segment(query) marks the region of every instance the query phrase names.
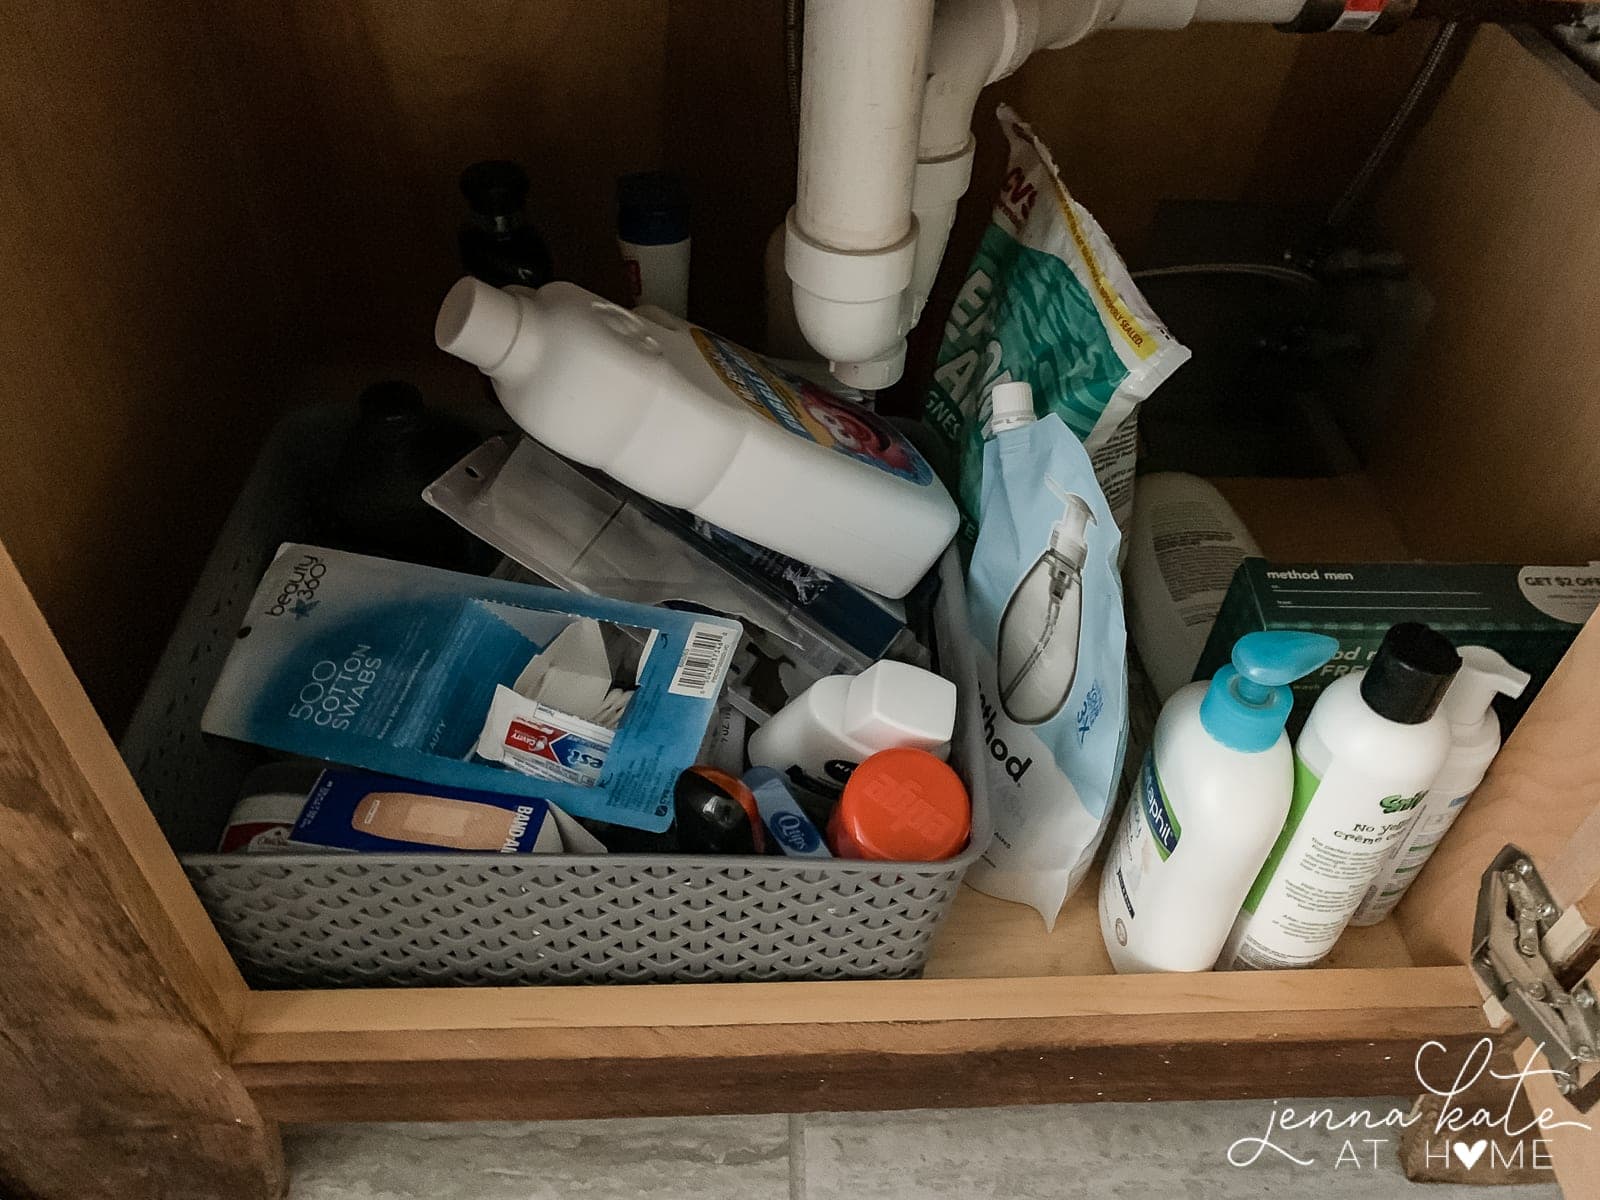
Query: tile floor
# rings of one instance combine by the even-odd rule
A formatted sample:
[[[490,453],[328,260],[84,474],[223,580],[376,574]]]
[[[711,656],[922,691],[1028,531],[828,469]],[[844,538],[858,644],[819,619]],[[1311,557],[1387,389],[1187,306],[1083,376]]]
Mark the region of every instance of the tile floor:
[[[1298,1166],[1270,1151],[1246,1168],[1230,1165],[1227,1151],[1236,1140],[1265,1133],[1271,1101],[1057,1106],[990,1110],[449,1125],[327,1125],[286,1130],[293,1200],[616,1200],[633,1197],[681,1200],[1053,1200],[1082,1197],[1238,1200],[1284,1195],[1335,1200],[1560,1200],[1555,1183],[1484,1191],[1470,1187],[1407,1184],[1400,1175],[1392,1145],[1377,1150],[1360,1142],[1343,1154],[1344,1136],[1321,1129],[1272,1139],[1312,1165]],[[1365,1108],[1380,1115],[1401,1101],[1285,1101],[1333,1110],[1337,1117]]]

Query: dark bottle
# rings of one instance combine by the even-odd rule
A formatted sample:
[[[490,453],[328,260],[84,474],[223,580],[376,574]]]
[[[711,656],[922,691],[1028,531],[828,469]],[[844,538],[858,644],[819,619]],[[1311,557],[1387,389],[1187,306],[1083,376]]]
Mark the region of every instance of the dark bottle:
[[[748,855],[764,853],[765,847],[764,831],[755,799],[749,788],[739,779],[711,767],[697,766],[681,772],[674,786],[675,823],[679,851],[689,854],[725,854]]]
[[[459,249],[463,266],[470,275],[495,286],[519,285],[537,289],[554,277],[551,253],[538,231],[529,224],[525,210],[530,181],[520,165],[503,159],[473,163],[460,175],[460,188],[471,209],[459,232]]]
[[[422,490],[475,447],[480,439],[470,427],[427,407],[417,387],[401,381],[385,381],[367,387],[360,395],[358,417],[343,445],[324,495],[321,538],[333,548],[463,571],[484,572],[492,568],[496,555],[484,544],[422,500]]]

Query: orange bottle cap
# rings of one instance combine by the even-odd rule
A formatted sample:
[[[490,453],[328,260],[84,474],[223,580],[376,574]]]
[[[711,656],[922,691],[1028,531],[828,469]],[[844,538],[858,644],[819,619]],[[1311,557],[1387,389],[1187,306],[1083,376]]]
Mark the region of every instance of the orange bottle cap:
[[[971,816],[970,801],[964,786],[954,770],[933,754],[920,749],[901,748],[882,751],[868,758],[852,771],[829,825],[829,842],[839,857],[886,861],[939,861],[956,855],[968,841]]]

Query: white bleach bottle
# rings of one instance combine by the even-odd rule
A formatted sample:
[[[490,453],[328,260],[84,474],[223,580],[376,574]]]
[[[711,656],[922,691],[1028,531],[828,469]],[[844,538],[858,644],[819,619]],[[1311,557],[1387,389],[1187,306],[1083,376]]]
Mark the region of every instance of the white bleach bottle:
[[[485,371],[510,416],[531,436],[562,455],[604,471],[638,492],[859,586],[892,597],[902,597],[918,582],[955,535],[958,510],[926,462],[904,437],[870,411],[717,336],[654,308],[630,312],[569,283],[501,290],[469,277],[454,285],[441,306],[435,330],[437,345]]]
[[[1282,969],[1314,966],[1332,949],[1444,764],[1451,745],[1450,727],[1438,704],[1461,663],[1450,641],[1424,624],[1407,622],[1390,627],[1367,669],[1340,677],[1320,694],[1295,745],[1293,798],[1286,823],[1252,887],[1217,964],[1220,969]]]
[[[1447,760],[1414,814],[1413,819],[1366,894],[1351,923],[1358,926],[1377,924],[1394,909],[1483,779],[1501,745],[1501,729],[1492,705],[1496,695],[1518,698],[1530,682],[1530,674],[1516,668],[1494,650],[1481,646],[1460,647],[1462,666],[1440,705],[1450,728],[1451,745]]]
[[[1293,704],[1288,684],[1327,662],[1338,647],[1336,639],[1312,633],[1273,631],[1247,634],[1234,644],[1231,665],[1222,667],[1211,680],[1180,687],[1161,710],[1153,740],[1114,837],[1101,880],[1099,907],[1101,930],[1112,963],[1119,972],[1204,971],[1213,967],[1245,897],[1285,823],[1294,786],[1293,757],[1284,727]]]

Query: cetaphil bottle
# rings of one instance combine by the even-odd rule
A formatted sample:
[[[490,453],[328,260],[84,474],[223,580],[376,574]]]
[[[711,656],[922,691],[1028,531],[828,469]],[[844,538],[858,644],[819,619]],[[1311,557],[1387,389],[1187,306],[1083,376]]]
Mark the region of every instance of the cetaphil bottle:
[[[1231,664],[1220,669],[1211,681],[1188,684],[1175,692],[1161,711],[1150,748],[1118,826],[1101,879],[1099,910],[1102,934],[1113,965],[1119,972],[1202,971],[1213,967],[1243,901],[1284,824],[1293,794],[1293,758],[1284,727],[1292,706],[1289,683],[1326,663],[1338,646],[1336,639],[1312,633],[1275,631],[1246,634],[1234,644]]]

